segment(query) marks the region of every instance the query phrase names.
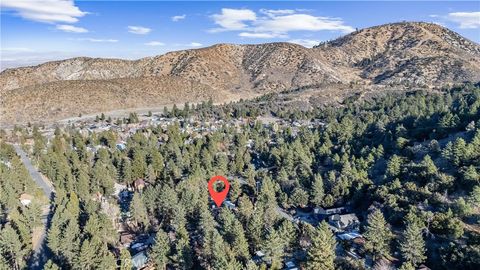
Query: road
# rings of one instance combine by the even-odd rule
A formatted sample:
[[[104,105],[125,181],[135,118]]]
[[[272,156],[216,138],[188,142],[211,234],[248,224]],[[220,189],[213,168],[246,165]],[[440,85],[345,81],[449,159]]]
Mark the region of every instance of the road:
[[[16,152],[20,157],[23,164],[24,164],[28,171],[30,175],[37,185],[42,189],[44,193],[47,198],[51,198],[52,193],[54,193],[54,190],[51,184],[47,182],[33,165],[24,150],[22,149],[20,145],[14,145],[14,147]]]
[[[48,258],[47,254],[48,250],[46,246],[45,238],[49,223],[49,218],[51,214],[52,205],[49,205],[47,210],[42,212],[41,221],[43,225],[41,233],[38,239],[38,243],[32,248],[34,253],[29,263],[28,269],[42,269]],[[14,145],[14,147],[17,154],[19,155],[22,162],[28,171],[31,177],[34,181],[42,190],[46,197],[52,201],[52,198],[55,191],[51,183],[48,182],[33,165],[25,152],[20,145]]]

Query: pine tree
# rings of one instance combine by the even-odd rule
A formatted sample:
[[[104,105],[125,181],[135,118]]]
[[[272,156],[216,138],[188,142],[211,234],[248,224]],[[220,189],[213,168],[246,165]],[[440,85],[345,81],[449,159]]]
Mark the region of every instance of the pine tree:
[[[364,235],[366,239],[365,248],[373,254],[374,258],[378,260],[379,256],[388,257],[390,254],[390,243],[393,237],[393,235],[381,211],[377,209],[369,215],[367,221],[367,226],[366,231]]]
[[[412,263],[415,267],[416,266],[421,263],[426,259],[425,252],[425,242],[422,236],[422,228],[416,223],[411,223],[407,225],[407,226],[403,234],[403,238],[400,244],[400,249],[402,253],[402,257],[408,262]]]
[[[237,220],[235,220],[233,226],[234,239],[233,242],[232,247],[234,247],[233,251],[236,255],[236,258],[240,261],[246,263],[249,258],[249,248],[248,244],[242,224]]]
[[[6,225],[0,232],[0,250],[3,254],[3,255],[9,263],[11,268],[15,270],[23,269],[25,265],[26,260],[25,259],[26,253],[27,255],[28,250],[24,248],[18,234],[10,225]]]
[[[130,252],[126,249],[122,249],[120,252],[120,270],[131,270],[133,267],[132,263],[131,258]]]
[[[170,246],[168,236],[161,228],[157,233],[155,238],[155,242],[150,252],[150,256],[149,256],[152,260],[157,268],[158,269],[165,269],[168,262],[168,257],[167,257],[170,252]]]
[[[314,177],[314,180],[311,191],[311,201],[316,207],[321,206],[322,202],[323,202],[323,198],[325,194],[323,180],[320,174],[316,174]]]
[[[132,217],[134,220],[136,224],[137,227],[141,224],[146,227],[149,223],[147,210],[141,197],[139,193],[135,191],[130,207],[132,215]]]
[[[285,244],[280,237],[278,233],[275,229],[271,229],[270,233],[268,234],[264,243],[262,246],[262,250],[265,252],[265,259],[270,260],[271,262],[271,269],[281,269],[282,263],[281,264],[281,259],[284,253],[285,245]]]
[[[333,234],[330,230],[326,222],[323,221],[314,232],[312,239],[312,245],[308,253],[308,260],[307,269],[311,269],[314,270],[318,269],[327,270],[332,270],[336,268],[334,263],[335,257],[336,242],[335,238]]]
[[[188,238],[189,237],[181,237],[177,242],[175,248],[177,256],[176,255],[178,266],[181,269],[191,269],[193,261],[192,254],[192,252],[189,245]]]
[[[401,157],[397,156],[398,155],[393,155],[390,159],[387,164],[387,167],[386,174],[391,177],[395,177],[399,175],[401,171],[401,166],[403,162]]]
[[[45,264],[43,269],[46,270],[60,270],[60,267],[51,260],[48,260],[46,264]]]

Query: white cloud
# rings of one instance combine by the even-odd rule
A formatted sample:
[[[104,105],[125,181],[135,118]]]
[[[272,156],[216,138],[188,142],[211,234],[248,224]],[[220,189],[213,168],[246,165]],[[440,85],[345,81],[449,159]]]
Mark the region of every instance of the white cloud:
[[[237,35],[241,37],[252,38],[262,38],[266,39],[277,38],[284,38],[288,37],[284,34],[272,33],[262,32],[264,33],[246,32],[242,32]]]
[[[199,47],[203,45],[203,44],[196,42],[190,42],[192,43],[188,44],[188,46],[193,47]]]
[[[163,46],[166,44],[158,41],[149,41],[151,42],[144,43],[144,45],[151,46]]]
[[[172,21],[176,22],[182,20],[186,18],[186,14],[182,14],[184,15],[178,15],[171,17]]]
[[[87,29],[80,27],[78,27],[70,25],[56,25],[56,29],[66,32],[77,33],[87,33],[88,31]]]
[[[222,8],[221,14],[215,14],[211,16],[215,23],[222,27],[209,30],[212,32],[226,31],[239,30],[244,30],[247,26],[246,21],[256,21],[256,14],[252,10],[246,9],[234,9]]]
[[[86,41],[100,43],[115,43],[119,41],[116,39],[105,39],[89,38],[80,38],[76,40],[82,41]]]
[[[135,34],[137,34],[144,35],[149,33],[153,30],[151,29],[146,27],[138,26],[128,26],[128,32]]]
[[[74,23],[78,21],[78,18],[82,17],[88,13],[82,11],[77,7],[76,7],[73,0],[31,0],[27,1],[23,0],[2,0],[0,3],[0,7],[5,10],[11,10],[15,11],[15,14],[29,20],[48,23],[62,22],[67,23]]]
[[[295,10],[285,9],[274,10],[264,9],[260,9],[260,12],[268,16],[272,16],[271,17],[278,15],[282,15],[293,14],[295,13]]]
[[[480,12],[452,12],[454,13],[449,13],[446,17],[446,19],[453,22],[458,23],[460,28],[465,29],[475,29],[480,27]]]
[[[0,48],[0,52],[16,52],[14,53],[19,52],[32,52],[33,50],[29,48],[23,47],[9,47],[5,48]]]
[[[223,8],[221,14],[215,14],[211,17],[217,25],[222,26],[219,28],[210,29],[209,32],[236,31],[241,31],[238,36],[252,38],[287,38],[289,32],[298,31],[336,31],[344,33],[354,32],[354,28],[346,24],[341,18],[323,17],[314,16],[309,14],[297,13],[301,11],[288,9],[274,10],[262,9],[258,12],[265,15],[259,16],[253,11],[248,9],[229,9]]]
[[[355,30],[353,27],[345,25],[343,21],[337,18],[323,17],[318,17],[306,14],[292,14],[290,15],[280,16],[276,16],[272,18],[261,20],[259,20],[257,25],[255,31],[259,32],[263,32],[286,33],[292,31],[319,31],[323,30],[338,31],[345,33],[353,32]]]
[[[288,42],[298,44],[308,48],[310,48],[317,45],[321,43],[322,42],[318,40],[304,39],[291,39],[293,40],[288,40]]]

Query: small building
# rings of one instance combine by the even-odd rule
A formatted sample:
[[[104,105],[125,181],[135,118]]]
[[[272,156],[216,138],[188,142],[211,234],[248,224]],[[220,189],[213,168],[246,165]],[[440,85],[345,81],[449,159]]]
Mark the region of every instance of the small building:
[[[349,241],[353,240],[357,238],[363,238],[363,236],[361,234],[353,232],[348,232],[350,233],[346,233],[340,234],[339,233],[338,238],[342,240]]]
[[[131,244],[134,240],[135,239],[135,235],[131,233],[125,232],[120,234],[120,243],[125,247],[129,248]]]
[[[132,264],[135,269],[140,269],[144,267],[147,264],[148,260],[148,259],[147,255],[145,251],[143,251],[136,254],[132,257]]]
[[[236,205],[230,201],[228,200],[227,200],[224,202],[226,207],[231,210],[232,210],[236,209]]]
[[[252,259],[256,264],[259,264],[263,262],[264,260],[265,255],[263,251],[256,251],[255,254]]]
[[[432,270],[430,268],[423,264],[421,264],[417,270]]]
[[[125,150],[126,148],[126,147],[125,143],[118,143],[117,145],[116,143],[116,148],[121,151]]]
[[[144,189],[145,185],[145,181],[142,179],[138,179],[134,182],[134,186],[137,191],[142,191]]]
[[[357,229],[359,224],[359,220],[357,216],[354,214],[346,214],[340,215],[338,214],[334,214],[328,218],[328,222],[334,227],[340,230],[353,229]]]
[[[21,203],[23,206],[27,206],[32,202],[33,198],[33,196],[29,194],[25,193],[24,193],[22,194],[21,194],[19,199]]]
[[[322,215],[326,216],[336,214],[342,214],[346,211],[345,207],[342,207],[325,209],[321,207],[319,207],[314,209],[314,214],[318,215]]]
[[[290,260],[286,262],[285,265],[285,269],[288,270],[298,270],[298,269],[294,261],[292,260]]]

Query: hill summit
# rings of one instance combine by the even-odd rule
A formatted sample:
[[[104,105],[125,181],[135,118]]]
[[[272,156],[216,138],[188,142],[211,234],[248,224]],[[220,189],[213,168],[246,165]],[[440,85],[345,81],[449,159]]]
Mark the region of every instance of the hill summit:
[[[0,73],[1,113],[1,124],[7,124],[45,120],[55,120],[82,114],[130,108],[162,106],[166,104],[201,101],[211,98],[218,102],[226,102],[242,98],[249,98],[267,93],[298,89],[309,89],[315,91],[336,88],[341,89],[354,85],[358,88],[369,89],[422,87],[427,88],[441,87],[449,84],[480,81],[480,46],[450,30],[435,24],[418,22],[403,22],[383,25],[359,30],[332,41],[323,43],[313,48],[306,48],[296,44],[284,43],[272,43],[253,45],[220,44],[205,48],[172,52],[163,55],[132,60],[89,58],[83,57],[45,63],[37,66],[8,69]]]

